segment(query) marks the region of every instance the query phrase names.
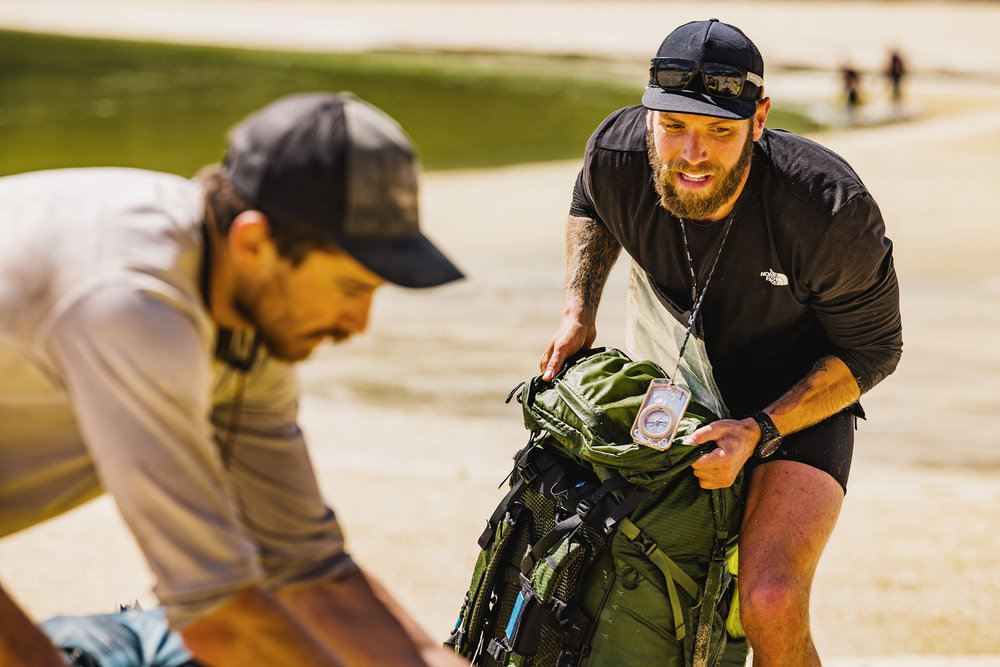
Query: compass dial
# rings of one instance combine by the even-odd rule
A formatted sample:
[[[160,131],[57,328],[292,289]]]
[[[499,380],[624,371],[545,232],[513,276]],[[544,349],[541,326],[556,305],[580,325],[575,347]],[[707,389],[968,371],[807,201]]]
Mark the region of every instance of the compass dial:
[[[643,413],[640,420],[639,427],[644,434],[648,437],[657,439],[663,437],[671,431],[674,423],[674,417],[673,413],[662,407],[656,406],[652,406]]]

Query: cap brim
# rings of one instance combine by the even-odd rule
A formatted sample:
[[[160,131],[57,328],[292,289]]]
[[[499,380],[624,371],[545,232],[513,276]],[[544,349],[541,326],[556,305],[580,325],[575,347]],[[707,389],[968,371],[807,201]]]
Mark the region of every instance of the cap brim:
[[[740,120],[750,118],[756,111],[757,101],[732,98],[716,98],[704,93],[685,90],[668,90],[649,85],[642,96],[642,105],[648,109],[667,112],[695,114],[728,119],[735,119]]]
[[[366,240],[352,239],[339,242],[342,248],[367,268],[386,280],[397,285],[412,288],[434,287],[463,278],[464,274],[425,236],[419,234],[405,239],[391,240]]]

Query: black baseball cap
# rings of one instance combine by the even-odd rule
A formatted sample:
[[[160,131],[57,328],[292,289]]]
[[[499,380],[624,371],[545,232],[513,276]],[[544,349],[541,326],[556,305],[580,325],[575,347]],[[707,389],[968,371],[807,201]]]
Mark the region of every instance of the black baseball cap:
[[[759,51],[750,39],[738,28],[715,19],[691,22],[677,28],[664,39],[655,57],[692,61],[700,66],[709,63],[733,67],[763,78],[763,61]],[[694,76],[685,89],[668,89],[657,86],[652,77],[642,97],[642,105],[652,110],[694,114],[733,119],[749,119],[756,112],[756,104],[761,95],[762,87],[747,81],[740,97],[720,97],[711,95],[705,90],[701,76]]]
[[[431,287],[459,279],[464,276],[419,229],[418,209],[418,162],[413,145],[398,124],[382,111],[348,93],[302,93],[281,98],[248,116],[230,132],[224,170],[235,189],[264,212],[312,225],[363,265],[387,281],[406,287]]]

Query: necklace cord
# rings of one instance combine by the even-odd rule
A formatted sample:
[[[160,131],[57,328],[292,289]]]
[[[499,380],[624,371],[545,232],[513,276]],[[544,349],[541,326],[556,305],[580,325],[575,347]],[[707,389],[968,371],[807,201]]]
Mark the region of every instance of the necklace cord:
[[[692,281],[692,297],[694,301],[683,340],[679,350],[677,362],[671,375],[671,382],[675,382],[676,375],[683,357],[686,347],[711,280],[719,260],[733,223],[735,211],[727,216],[722,238],[699,294],[697,290],[697,278],[686,232],[686,226],[684,218],[678,218],[680,223],[684,248]]]

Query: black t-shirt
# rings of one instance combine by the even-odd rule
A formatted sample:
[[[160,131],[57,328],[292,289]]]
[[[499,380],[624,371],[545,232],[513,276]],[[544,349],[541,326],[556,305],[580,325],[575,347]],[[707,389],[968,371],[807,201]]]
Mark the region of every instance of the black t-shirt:
[[[860,179],[842,158],[812,141],[782,130],[767,130],[755,145],[750,176],[734,208],[733,222],[701,309],[698,336],[704,341],[720,393],[734,415],[740,416],[769,404],[805,376],[820,357],[835,354],[850,368],[863,394],[895,369],[902,347],[897,281],[880,211]],[[604,120],[588,142],[584,164],[574,190],[570,214],[603,223],[648,276],[664,307],[685,326],[692,303],[692,282],[678,220],[659,205],[646,148],[646,110],[640,106],[621,109]],[[722,239],[723,223],[685,222],[700,287]]]

